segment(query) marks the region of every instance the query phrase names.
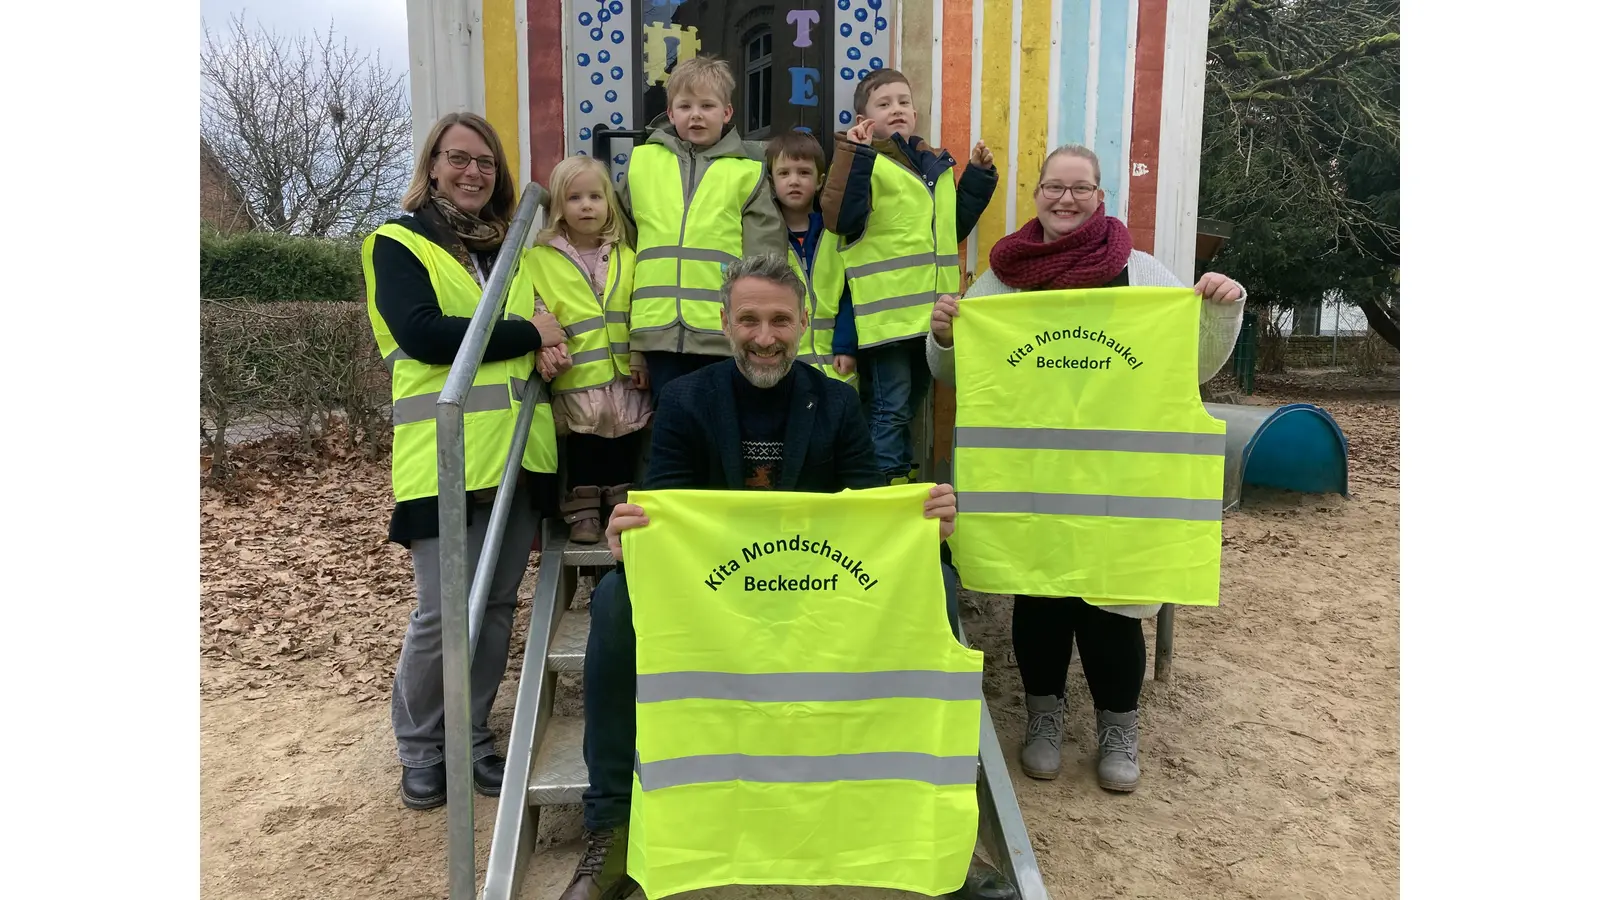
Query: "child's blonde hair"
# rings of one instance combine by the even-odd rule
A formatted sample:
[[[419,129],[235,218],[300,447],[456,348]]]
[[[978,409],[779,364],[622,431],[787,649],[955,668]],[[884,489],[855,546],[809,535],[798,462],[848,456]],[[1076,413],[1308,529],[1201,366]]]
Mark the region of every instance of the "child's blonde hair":
[[[608,211],[607,219],[600,233],[601,240],[620,245],[626,242],[621,209],[606,166],[598,160],[584,155],[567,156],[553,168],[550,177],[549,199],[547,207],[548,221],[537,237],[537,243],[548,244],[556,235],[569,239],[564,220],[564,204],[572,183],[585,173],[594,174],[600,182]]]
[[[735,86],[732,70],[726,61],[713,56],[697,56],[678,63],[666,81],[666,92],[669,107],[674,103],[678,95],[685,91],[703,91],[727,106],[732,104],[732,96]]]

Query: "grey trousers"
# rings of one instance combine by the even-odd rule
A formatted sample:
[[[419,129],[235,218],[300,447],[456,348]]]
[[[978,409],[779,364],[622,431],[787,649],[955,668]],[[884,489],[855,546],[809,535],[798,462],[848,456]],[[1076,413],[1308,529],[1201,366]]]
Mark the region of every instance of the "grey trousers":
[[[418,606],[411,614],[395,676],[392,692],[391,717],[400,762],[406,767],[427,767],[443,762],[445,740],[439,539],[413,540],[412,553]],[[494,736],[488,726],[489,713],[506,670],[518,590],[526,571],[540,520],[522,495],[515,497],[496,565],[470,674],[473,757],[474,762],[495,753]],[[473,502],[468,530],[468,557],[475,566],[487,532],[493,503]]]

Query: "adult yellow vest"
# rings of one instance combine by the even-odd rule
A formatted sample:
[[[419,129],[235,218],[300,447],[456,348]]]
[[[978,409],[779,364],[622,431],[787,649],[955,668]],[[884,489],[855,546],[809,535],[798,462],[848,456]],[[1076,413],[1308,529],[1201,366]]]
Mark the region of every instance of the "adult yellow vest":
[[[968,299],[954,325],[957,400],[953,473],[960,511],[951,545],[964,587],[984,592],[1084,598],[1096,604],[1218,604],[1226,424],[1205,412],[1196,383],[1199,299],[1191,289],[1128,287],[1010,294]]]
[[[833,338],[845,282],[842,259],[838,252],[839,239],[836,234],[823,230],[819,234],[811,272],[806,272],[804,262],[792,246],[787,250],[790,267],[806,286],[807,295],[808,329],[801,339],[797,357],[798,361],[811,365],[830,377],[857,387],[857,374],[841,375],[834,366]]]
[[[634,491],[629,497],[650,516],[650,525],[624,533],[623,545],[637,639],[636,749],[627,868],[649,899],[718,884],[862,885],[942,895],[962,885],[977,834],[976,776],[982,702],[982,654],[955,641],[945,612],[937,522],[923,517],[926,485],[909,485],[835,494],[709,491]]]
[[[377,287],[373,266],[373,244],[380,234],[408,248],[425,267],[443,315],[471,318],[483,294],[478,282],[446,249],[402,225],[388,222],[364,240],[362,250],[369,320],[380,352],[391,373],[393,443],[391,465],[392,488],[397,502],[438,495],[436,404],[451,367],[417,362],[401,350],[376,305]],[[510,360],[481,363],[464,405],[466,489],[470,491],[497,486],[502,478],[517,417],[524,399],[538,403],[523,458],[523,468],[538,472],[555,472],[557,460],[553,417],[544,383],[533,372],[534,357],[530,354]],[[533,300],[531,292],[508,292],[503,318],[531,320]]]
[[[861,349],[923,335],[928,331],[933,306],[940,294],[960,294],[960,264],[956,234],[956,194],[953,170],[947,170],[932,184],[885,153],[877,154],[871,174],[872,209],[862,236],[842,249]]]
[[[573,360],[573,367],[555,379],[551,386],[557,394],[603,386],[616,379],[630,377],[628,320],[635,259],[632,249],[618,244],[609,252],[603,296],[597,297],[587,274],[566,254],[552,246],[541,244],[525,250],[517,278],[527,280],[534,294],[562,324],[567,338],[566,347]]]
[[[694,161],[693,166],[709,166],[687,197],[677,154],[663,145],[647,143],[633,150],[628,179],[637,231],[637,261],[632,295],[631,334],[674,328],[705,333],[722,334],[719,291],[723,280],[723,268],[743,255],[742,208],[762,178],[762,162],[752,159],[725,157]]]

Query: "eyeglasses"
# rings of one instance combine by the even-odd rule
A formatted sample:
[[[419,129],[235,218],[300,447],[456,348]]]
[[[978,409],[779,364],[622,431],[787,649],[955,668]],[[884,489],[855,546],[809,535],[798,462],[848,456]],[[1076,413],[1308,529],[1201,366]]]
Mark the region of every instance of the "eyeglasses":
[[[493,175],[496,171],[496,162],[492,156],[483,156],[473,157],[469,154],[460,150],[442,151],[449,164],[454,168],[460,170],[466,169],[470,162],[475,160],[479,171],[485,175]],[[441,155],[436,151],[435,156]]]
[[[1039,185],[1038,190],[1047,200],[1059,200],[1069,189],[1067,185],[1052,182]],[[1076,184],[1069,187],[1073,198],[1081,200],[1090,198],[1098,189],[1098,185],[1090,184]]]

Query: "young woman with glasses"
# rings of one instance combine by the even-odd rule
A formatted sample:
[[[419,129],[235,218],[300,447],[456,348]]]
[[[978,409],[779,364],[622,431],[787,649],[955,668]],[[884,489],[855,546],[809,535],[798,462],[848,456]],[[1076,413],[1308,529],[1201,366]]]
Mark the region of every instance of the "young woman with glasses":
[[[1141,620],[1156,615],[1160,605],[1092,606],[1082,599],[1018,596],[1014,598],[1013,646],[1024,687],[1028,719],[1021,759],[1022,770],[1033,779],[1054,779],[1060,771],[1065,680],[1075,639],[1097,716],[1098,776],[1103,789],[1132,792],[1138,781],[1138,706],[1146,663],[1146,645]],[[1127,286],[1185,286],[1153,256],[1134,249],[1125,224],[1106,214],[1098,158],[1089,148],[1070,144],[1053,150],[1045,159],[1033,197],[1037,216],[992,247],[989,267],[964,294],[968,298],[1025,291]],[[1204,299],[1200,331],[1198,382],[1207,382],[1226,361],[1239,334],[1245,291],[1239,284],[1218,273],[1206,273],[1194,287]],[[953,384],[955,373],[951,319],[958,314],[958,298],[946,295],[937,301],[925,347],[930,368],[938,380]]]

